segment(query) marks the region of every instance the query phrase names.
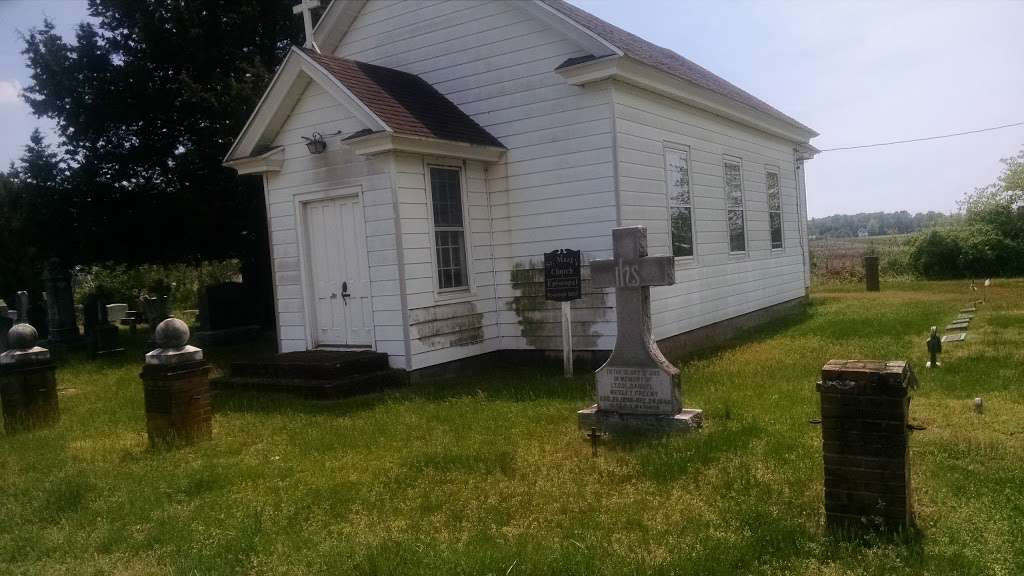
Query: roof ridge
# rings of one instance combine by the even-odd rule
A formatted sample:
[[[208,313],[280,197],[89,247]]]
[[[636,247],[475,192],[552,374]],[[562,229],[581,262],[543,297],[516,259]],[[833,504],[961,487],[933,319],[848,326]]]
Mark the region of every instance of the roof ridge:
[[[564,0],[539,0],[546,5],[617,48],[630,57],[664,72],[690,82],[726,97],[739,104],[801,128],[816,133],[814,130],[691,60],[670,49],[653,43],[635,34],[608,22]]]

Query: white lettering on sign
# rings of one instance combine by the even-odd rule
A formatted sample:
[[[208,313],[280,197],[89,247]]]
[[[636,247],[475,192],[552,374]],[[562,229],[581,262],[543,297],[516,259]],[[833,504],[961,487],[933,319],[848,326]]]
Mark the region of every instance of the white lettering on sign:
[[[629,413],[652,413],[669,414],[673,413],[675,406],[673,390],[675,384],[670,376],[658,368],[620,367],[606,367],[597,373],[597,399],[600,409]]]
[[[619,258],[615,269],[616,287],[640,287],[639,264],[626,264]]]

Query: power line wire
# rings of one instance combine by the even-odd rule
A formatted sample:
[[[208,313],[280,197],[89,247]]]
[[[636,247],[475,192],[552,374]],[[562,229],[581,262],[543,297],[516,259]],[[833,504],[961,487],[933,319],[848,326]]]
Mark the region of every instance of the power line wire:
[[[974,130],[948,134],[918,138],[870,144],[824,149],[819,150],[819,152],[824,152],[846,150],[868,148],[933,140],[992,131],[1002,129],[1019,126],[1024,126],[1024,121],[997,126]]]

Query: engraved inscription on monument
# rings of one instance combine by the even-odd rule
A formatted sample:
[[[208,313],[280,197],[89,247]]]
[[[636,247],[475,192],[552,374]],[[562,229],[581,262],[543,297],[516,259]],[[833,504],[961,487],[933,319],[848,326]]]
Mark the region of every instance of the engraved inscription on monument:
[[[629,413],[673,414],[678,411],[678,399],[676,399],[674,378],[660,368],[609,366],[597,373],[597,402],[601,409]]]

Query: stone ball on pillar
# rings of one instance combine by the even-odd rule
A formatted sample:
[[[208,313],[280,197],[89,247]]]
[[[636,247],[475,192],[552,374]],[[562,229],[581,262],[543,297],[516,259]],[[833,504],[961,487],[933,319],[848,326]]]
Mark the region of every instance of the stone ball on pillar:
[[[27,323],[21,323],[13,326],[8,332],[8,344],[11,349],[18,350],[29,350],[35,347],[38,341],[38,332],[34,327]]]
[[[154,338],[158,347],[164,349],[176,349],[185,347],[190,337],[190,332],[186,323],[179,319],[175,318],[169,318],[162,321],[157,327],[155,331]]]

